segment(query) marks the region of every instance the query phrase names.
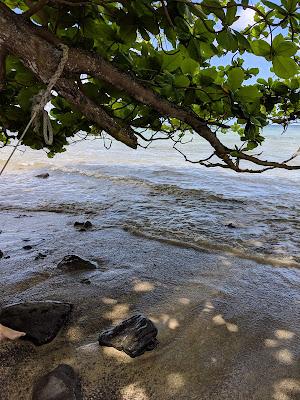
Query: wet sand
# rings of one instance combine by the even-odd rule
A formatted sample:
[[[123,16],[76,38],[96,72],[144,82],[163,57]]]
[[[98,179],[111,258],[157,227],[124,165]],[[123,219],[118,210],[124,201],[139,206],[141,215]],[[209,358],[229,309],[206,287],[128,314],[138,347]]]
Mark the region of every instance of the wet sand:
[[[224,254],[185,248],[137,236],[116,228],[99,229],[101,216],[83,216],[94,223],[94,230],[78,233],[72,224],[81,217],[59,213],[29,212],[22,214],[6,212],[0,214],[1,221],[0,248],[10,259],[0,259],[0,305],[27,300],[59,300],[74,303],[74,310],[70,321],[51,344],[38,347],[23,341],[0,343],[0,400],[30,400],[33,381],[62,363],[71,364],[81,376],[84,400],[189,400],[300,400],[300,269],[269,265]],[[96,340],[100,331],[137,312],[141,312],[152,319],[158,328],[159,348],[135,359],[111,348],[99,347]],[[76,254],[99,263],[98,271],[67,274],[55,268],[57,264],[66,254]],[[34,260],[39,251],[48,255],[44,260]],[[27,251],[22,248],[26,244],[33,245],[32,250]],[[84,278],[90,278],[91,285],[80,282]]]

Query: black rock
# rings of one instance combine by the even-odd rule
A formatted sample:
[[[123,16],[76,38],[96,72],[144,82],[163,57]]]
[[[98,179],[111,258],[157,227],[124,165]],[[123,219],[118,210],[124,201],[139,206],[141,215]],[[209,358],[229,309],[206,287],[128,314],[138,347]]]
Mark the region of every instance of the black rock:
[[[100,346],[106,346],[113,347],[124,352],[133,358],[141,355],[146,351],[152,350],[159,344],[156,338],[158,331],[152,321],[142,315],[139,314],[123,321],[118,325],[100,334],[98,339]]]
[[[232,223],[230,223],[226,225],[228,226],[226,227],[234,229],[238,227]]]
[[[4,254],[0,249],[0,260],[4,255]]]
[[[74,222],[74,226],[75,228],[79,227],[83,227],[84,225],[84,223],[82,222],[76,221]]]
[[[56,336],[61,328],[67,321],[71,313],[72,308],[71,304],[54,301],[40,301],[36,302],[30,302],[18,303],[7,306],[0,309],[0,323],[12,329],[27,333],[22,339],[28,340],[39,346],[51,342]]]
[[[78,376],[70,365],[63,364],[58,365],[54,370],[38,379],[33,388],[32,400],[81,400],[82,398],[80,381]]]
[[[47,255],[39,252],[36,256],[35,259],[36,260],[43,259],[47,257]]]
[[[27,245],[23,246],[23,249],[26,250],[31,250],[32,248],[32,246],[30,245]]]
[[[91,282],[88,278],[84,278],[79,282],[90,285],[91,283]]]
[[[96,264],[90,261],[84,259],[76,255],[67,255],[58,263],[57,268],[61,269],[68,272],[74,272],[82,270],[93,270],[97,268]]]
[[[35,176],[36,178],[45,179],[49,178],[50,174],[49,176],[49,173],[41,173],[43,174],[39,174]]]
[[[80,222],[76,221],[74,224],[74,227],[77,228],[82,228],[79,230],[84,230],[89,229],[93,227],[93,224],[89,221],[84,222]]]

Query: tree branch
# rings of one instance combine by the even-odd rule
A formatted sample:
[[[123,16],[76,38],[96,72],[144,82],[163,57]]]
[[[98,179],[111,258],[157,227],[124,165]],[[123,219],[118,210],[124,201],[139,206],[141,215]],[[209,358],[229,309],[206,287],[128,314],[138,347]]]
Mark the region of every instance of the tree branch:
[[[117,140],[122,142],[133,149],[137,148],[137,139],[134,130],[130,127],[121,124],[117,119],[112,117],[103,110],[103,108],[97,105],[84,94],[75,83],[70,80],[64,79],[60,79],[55,86],[56,90],[77,109],[89,120],[97,124],[100,128],[104,130]]]
[[[21,15],[25,18],[29,18],[36,14],[38,14],[49,1],[50,0],[40,0],[33,4],[32,2],[27,0],[26,3],[28,3],[30,7],[30,8]],[[34,5],[31,5],[32,4]]]
[[[0,46],[0,93],[5,87],[6,69],[6,58],[8,54],[7,50],[4,46]]]

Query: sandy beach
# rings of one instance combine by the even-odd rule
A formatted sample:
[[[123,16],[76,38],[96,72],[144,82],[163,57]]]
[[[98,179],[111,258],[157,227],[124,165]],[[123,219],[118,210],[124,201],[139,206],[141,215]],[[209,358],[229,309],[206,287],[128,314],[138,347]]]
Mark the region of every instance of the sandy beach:
[[[57,300],[71,302],[74,306],[71,320],[52,343],[39,347],[25,341],[3,342],[0,347],[0,383],[2,400],[30,400],[33,382],[62,362],[73,366],[81,378],[84,400],[109,400],[191,399],[200,400],[295,400],[300,398],[300,319],[299,270],[249,261],[220,252],[210,252],[181,247],[133,235],[125,230],[101,226],[101,216],[87,214],[80,217],[93,221],[93,229],[86,232],[75,231],[73,224],[80,216],[46,212],[1,212],[1,243],[5,245],[4,258],[0,259],[1,275],[1,305],[28,300]],[[158,329],[159,348],[134,359],[112,348],[99,347],[97,340],[100,331],[139,311],[153,320]],[[67,254],[77,254],[98,264],[97,270],[90,272],[66,273],[56,269],[57,263]],[[39,251],[47,255],[46,259],[34,260]],[[33,248],[28,251],[23,249],[24,244],[30,244]],[[90,284],[81,282],[83,278],[89,278]],[[16,221],[19,229],[15,231]]]

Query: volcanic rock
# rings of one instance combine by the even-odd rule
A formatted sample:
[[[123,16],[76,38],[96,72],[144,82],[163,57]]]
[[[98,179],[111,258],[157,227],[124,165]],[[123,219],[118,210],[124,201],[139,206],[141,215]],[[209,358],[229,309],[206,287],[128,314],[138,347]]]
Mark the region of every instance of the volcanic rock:
[[[93,270],[97,268],[96,264],[88,260],[86,260],[76,255],[67,255],[58,263],[57,268],[69,272],[73,272],[85,270]]]
[[[38,346],[51,342],[56,336],[61,328],[67,321],[71,313],[72,308],[71,304],[54,301],[39,301],[35,302],[30,302],[18,303],[6,306],[0,309],[0,323],[5,326],[18,331],[24,332],[27,334],[23,337]]]
[[[41,173],[43,174],[39,174],[35,176],[36,178],[45,179],[49,178],[50,174],[49,176],[49,173]]]
[[[106,346],[113,347],[124,352],[133,358],[141,355],[146,351],[152,350],[159,344],[156,338],[158,331],[152,321],[140,314],[139,314],[123,321],[118,325],[100,334],[98,339],[100,346]]]

